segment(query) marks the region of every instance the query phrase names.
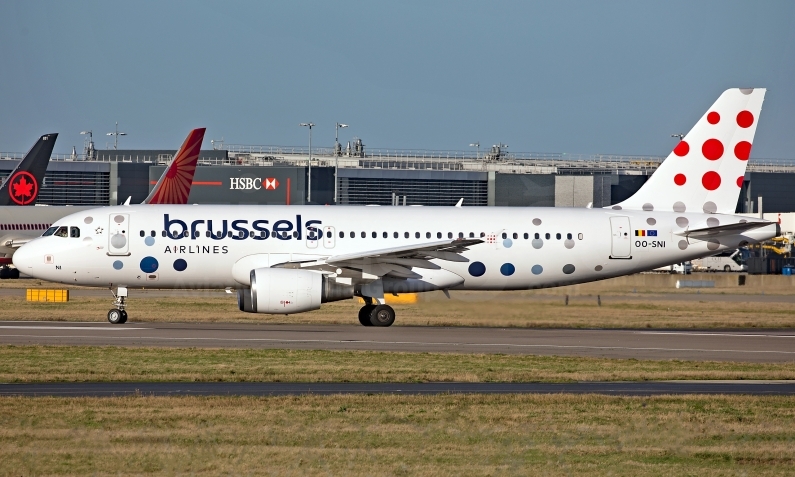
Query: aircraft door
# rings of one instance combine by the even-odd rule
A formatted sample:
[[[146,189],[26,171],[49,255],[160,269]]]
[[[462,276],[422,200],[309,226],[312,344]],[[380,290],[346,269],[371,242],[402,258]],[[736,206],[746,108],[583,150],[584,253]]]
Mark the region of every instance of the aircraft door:
[[[130,255],[129,250],[129,238],[130,234],[129,223],[129,214],[112,214],[109,218],[109,224],[107,232],[108,238],[108,255]]]
[[[610,258],[627,259],[631,258],[631,245],[632,237],[630,227],[629,217],[611,217],[610,219],[612,239]]]
[[[323,229],[323,243],[324,247],[329,249],[334,248],[335,244],[335,228],[330,226],[325,226]]]

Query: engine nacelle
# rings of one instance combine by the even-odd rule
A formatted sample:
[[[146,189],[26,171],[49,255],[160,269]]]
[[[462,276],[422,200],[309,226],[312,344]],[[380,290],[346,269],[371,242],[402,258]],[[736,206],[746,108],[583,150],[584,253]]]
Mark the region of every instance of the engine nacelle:
[[[304,270],[277,268],[261,268],[250,271],[251,289],[238,289],[238,304],[241,311],[257,313],[276,314],[290,314],[304,312],[318,309],[322,303],[352,298],[354,290],[352,286],[340,284],[320,273]]]

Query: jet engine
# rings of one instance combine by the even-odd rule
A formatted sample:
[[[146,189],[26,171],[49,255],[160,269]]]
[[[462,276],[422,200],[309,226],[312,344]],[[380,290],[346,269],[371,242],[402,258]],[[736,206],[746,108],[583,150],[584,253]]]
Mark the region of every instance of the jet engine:
[[[259,268],[250,271],[250,279],[251,287],[246,289],[238,289],[238,305],[240,310],[245,312],[275,314],[288,314],[304,312],[318,309],[322,303],[352,298],[354,291],[353,286],[338,283],[332,278],[317,272],[302,270],[279,268]]]

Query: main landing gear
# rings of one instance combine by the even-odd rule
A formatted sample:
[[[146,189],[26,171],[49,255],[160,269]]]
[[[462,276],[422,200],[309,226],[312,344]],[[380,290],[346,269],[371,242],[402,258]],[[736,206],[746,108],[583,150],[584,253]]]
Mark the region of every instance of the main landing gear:
[[[388,305],[375,305],[370,303],[364,305],[359,311],[358,316],[360,324],[364,326],[371,326],[386,327],[390,326],[394,323],[396,315],[394,309]]]
[[[20,275],[19,269],[4,266],[0,268],[0,279],[18,279]]]
[[[107,317],[108,321],[113,324],[125,324],[128,318],[127,312],[124,309],[126,305],[127,289],[126,287],[118,287],[115,293],[111,290],[115,299],[113,304],[115,307],[108,312]]]

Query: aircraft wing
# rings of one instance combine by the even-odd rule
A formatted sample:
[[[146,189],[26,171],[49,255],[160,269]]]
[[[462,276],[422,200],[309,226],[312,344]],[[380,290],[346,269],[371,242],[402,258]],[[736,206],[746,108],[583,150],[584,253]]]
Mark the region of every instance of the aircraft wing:
[[[155,186],[143,202],[145,204],[187,204],[196,168],[205,131],[205,128],[197,128],[190,132],[169,166],[165,170]]]
[[[707,239],[740,234],[747,231],[770,225],[772,222],[741,222],[739,223],[730,224],[720,226],[686,230],[677,234],[677,235],[700,240],[707,240]]]
[[[457,262],[466,262],[470,260],[459,254],[468,250],[472,246],[484,242],[480,239],[463,239],[459,238],[390,248],[366,251],[353,254],[347,254],[332,256],[320,260],[300,263],[292,262],[276,265],[277,267],[311,269],[322,270],[332,272],[338,268],[356,270],[377,277],[390,276],[406,278],[416,278],[420,276],[410,270],[415,267],[422,269],[439,270],[440,266],[430,261],[432,259]]]

